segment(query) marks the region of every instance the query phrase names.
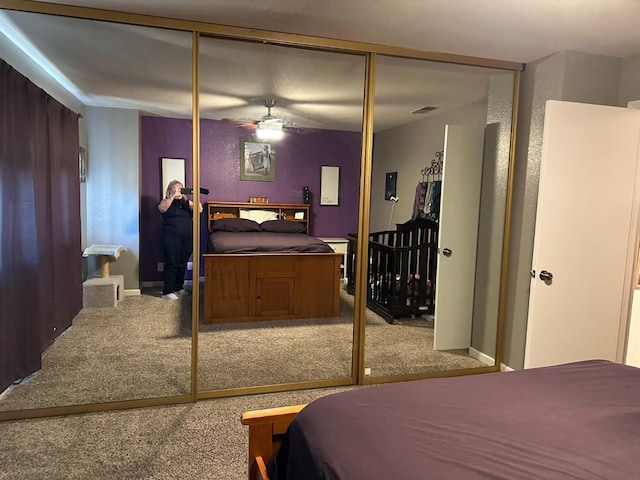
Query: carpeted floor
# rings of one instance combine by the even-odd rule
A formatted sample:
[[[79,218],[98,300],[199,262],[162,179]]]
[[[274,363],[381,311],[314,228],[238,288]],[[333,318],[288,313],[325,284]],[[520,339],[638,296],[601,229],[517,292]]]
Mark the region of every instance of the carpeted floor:
[[[186,479],[243,480],[247,478],[247,429],[239,423],[242,411],[305,403],[325,395],[354,388],[377,388],[350,386],[198,401],[194,404],[177,405],[4,422],[0,422],[0,480],[29,479],[41,480],[95,479]],[[151,291],[139,296],[125,297],[116,308],[83,309],[66,332],[44,353],[42,370],[4,394],[0,400],[0,411],[184,394],[189,393],[191,349],[191,296],[172,302],[161,299],[158,291]],[[199,390],[343,377],[350,373],[353,311],[352,297],[343,292],[340,318],[199,326]],[[368,311],[366,333],[366,366],[378,375],[482,366],[463,352],[433,352],[433,326],[421,319],[402,319],[391,325]]]
[[[4,394],[0,400],[0,411],[189,394],[191,351],[191,295],[186,295],[177,301],[162,300],[159,291],[147,291],[143,295],[126,297],[114,308],[88,308],[81,311],[69,329],[44,353],[42,370]],[[341,316],[336,318],[257,322],[200,326],[198,349],[198,386],[200,391],[304,381],[343,378],[350,376],[353,329],[353,297],[341,291]],[[368,311],[365,341],[365,365],[375,376],[434,371],[484,366],[463,351],[441,352],[433,350],[433,328],[423,319],[403,319],[392,325]]]
[[[325,395],[356,387],[346,387],[206,400],[193,404],[146,408],[4,422],[0,422],[0,480],[247,480],[248,431],[239,421],[242,411],[288,405],[303,404]]]

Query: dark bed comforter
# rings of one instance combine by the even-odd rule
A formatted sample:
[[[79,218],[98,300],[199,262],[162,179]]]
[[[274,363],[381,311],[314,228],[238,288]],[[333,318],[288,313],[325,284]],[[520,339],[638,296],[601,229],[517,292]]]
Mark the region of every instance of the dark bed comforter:
[[[298,233],[252,232],[237,232],[215,231],[209,234],[208,253],[329,253],[333,253],[332,248],[325,242],[315,237],[306,234]]]
[[[343,480],[476,479],[614,479],[619,480],[640,478],[640,369],[599,360],[519,371],[416,381],[364,388],[323,397],[311,403],[298,414],[288,429],[282,448],[269,466],[271,480],[290,480],[339,479]]]

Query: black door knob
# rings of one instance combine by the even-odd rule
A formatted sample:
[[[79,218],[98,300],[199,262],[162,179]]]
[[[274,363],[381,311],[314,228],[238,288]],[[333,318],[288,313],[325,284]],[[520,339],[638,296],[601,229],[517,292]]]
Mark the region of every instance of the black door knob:
[[[546,283],[551,283],[553,279],[553,275],[549,272],[545,270],[542,270],[539,275],[539,278],[545,282]]]

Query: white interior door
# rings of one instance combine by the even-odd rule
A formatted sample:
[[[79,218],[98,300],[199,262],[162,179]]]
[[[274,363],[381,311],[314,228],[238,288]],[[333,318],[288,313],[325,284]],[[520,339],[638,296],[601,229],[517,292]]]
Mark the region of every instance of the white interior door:
[[[626,325],[633,272],[637,229],[638,181],[638,166],[640,135],[640,111],[622,108],[565,102],[549,101],[546,107],[534,247],[529,309],[525,356],[525,368],[598,358],[620,361],[623,353],[620,345]],[[552,274],[552,279],[545,282],[540,277],[543,270]]]
[[[436,279],[436,288],[434,334],[434,349],[441,350],[469,348],[471,341],[478,227],[484,140],[484,129],[475,127],[447,125],[445,131],[444,156],[439,227],[439,252]]]

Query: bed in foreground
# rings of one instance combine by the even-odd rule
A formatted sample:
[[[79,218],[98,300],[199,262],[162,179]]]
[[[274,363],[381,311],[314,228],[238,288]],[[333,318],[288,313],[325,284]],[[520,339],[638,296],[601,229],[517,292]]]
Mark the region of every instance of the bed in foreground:
[[[414,381],[363,388],[323,397],[307,405],[258,412],[245,412],[242,423],[249,426],[249,478],[277,480],[318,479],[353,480],[404,479],[623,479],[640,478],[640,369],[601,360],[594,360],[536,369]]]

